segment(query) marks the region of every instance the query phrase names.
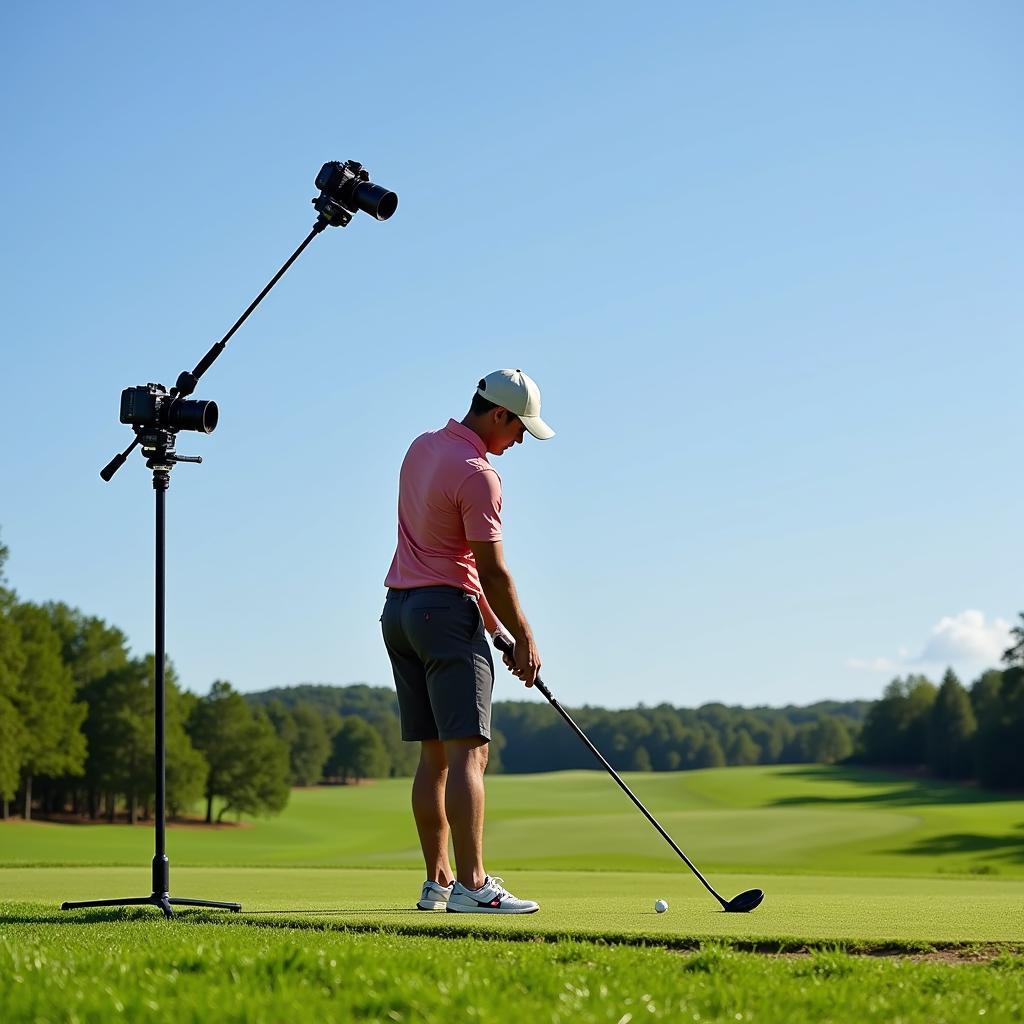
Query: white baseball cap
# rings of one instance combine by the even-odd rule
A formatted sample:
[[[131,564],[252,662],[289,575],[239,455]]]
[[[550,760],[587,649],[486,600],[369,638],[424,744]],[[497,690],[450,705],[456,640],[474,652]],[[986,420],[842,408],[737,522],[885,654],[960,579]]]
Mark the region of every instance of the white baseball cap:
[[[539,388],[533,379],[519,369],[503,369],[492,372],[480,380],[476,394],[518,416],[533,437],[543,440],[555,436],[555,432],[540,418],[541,400]]]

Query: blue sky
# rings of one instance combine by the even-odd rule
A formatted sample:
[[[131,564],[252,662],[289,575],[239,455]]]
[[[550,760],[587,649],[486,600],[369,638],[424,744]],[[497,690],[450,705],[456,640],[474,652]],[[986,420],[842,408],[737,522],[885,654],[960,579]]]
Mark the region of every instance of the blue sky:
[[[201,692],[219,677],[246,691],[306,681],[391,683],[377,623],[394,542],[397,468],[411,438],[464,412],[477,377],[496,367],[522,367],[540,383],[554,441],[526,444],[496,461],[505,483],[506,552],[540,645],[548,683],[567,704],[772,704],[877,695],[893,674],[955,666],[968,678],[995,660],[1024,600],[1020,418],[1024,269],[1023,10],[1014,3],[806,3],[326,6],[175,4],[5,5],[0,17],[5,206],[1,536],[11,549],[8,578],[26,600],[64,599],[123,628],[138,653],[152,648],[152,489],[139,455],[106,485],[97,472],[132,436],[117,420],[120,389],[154,380],[170,384],[220,337],[311,227],[313,178],[325,159],[359,159],[401,198],[397,215],[382,225],[363,217],[317,238],[205,376],[196,396],[218,401],[222,423],[211,437],[181,436],[178,449],[206,461],[175,469],[169,494],[168,648],[187,686]],[[522,685],[502,673],[496,696],[518,698]]]

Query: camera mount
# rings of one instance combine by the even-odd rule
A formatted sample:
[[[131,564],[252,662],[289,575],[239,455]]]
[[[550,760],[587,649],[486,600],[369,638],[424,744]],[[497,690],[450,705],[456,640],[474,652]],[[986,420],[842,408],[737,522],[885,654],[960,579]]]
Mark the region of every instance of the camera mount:
[[[200,379],[224,349],[230,339],[308,245],[326,226],[346,226],[360,210],[381,221],[391,218],[398,206],[398,195],[370,181],[369,173],[356,161],[324,163],[314,182],[321,194],[311,201],[318,214],[312,230],[219,342],[214,344],[191,372],[183,371],[169,392],[163,385],[152,383],[122,391],[120,421],[133,427],[136,439],[101,470],[101,478],[108,483],[136,447],[140,447],[153,476],[155,496],[155,802],[156,808],[155,853],[152,863],[152,892],[150,896],[61,903],[62,911],[88,907],[152,905],[159,908],[167,918],[172,918],[174,904],[241,912],[241,904],[169,896],[169,861],[166,854],[165,779],[165,649],[166,495],[175,463],[202,463],[201,457],[181,455],[175,451],[177,432],[185,430],[212,434],[220,416],[215,402],[189,399]]]

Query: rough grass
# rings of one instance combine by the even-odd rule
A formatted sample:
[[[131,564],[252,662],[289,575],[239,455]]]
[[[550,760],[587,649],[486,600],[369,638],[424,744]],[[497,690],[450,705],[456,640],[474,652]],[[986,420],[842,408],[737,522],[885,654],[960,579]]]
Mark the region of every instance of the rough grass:
[[[126,912],[105,923],[4,923],[0,929],[0,1001],[5,1021],[100,1022],[112,1020],[193,1022],[311,1020],[439,1021],[519,1022],[530,1019],[555,1022],[756,1021],[760,1024],[842,1021],[938,1024],[963,1020],[1016,1021],[1024,1011],[1024,959],[1009,954],[981,963],[956,965],[857,957],[837,948],[816,950],[803,957],[765,957],[714,944],[689,952],[563,940],[553,944],[452,937],[449,941],[388,933],[356,934],[329,929],[251,928],[237,921],[212,924],[183,917],[171,922],[157,921],[141,912]]]

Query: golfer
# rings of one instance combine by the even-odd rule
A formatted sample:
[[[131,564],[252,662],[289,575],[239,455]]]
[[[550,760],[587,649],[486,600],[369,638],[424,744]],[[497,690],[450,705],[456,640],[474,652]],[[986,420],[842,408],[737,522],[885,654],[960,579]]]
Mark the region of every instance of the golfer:
[[[396,683],[403,740],[420,742],[421,752],[412,790],[412,804],[427,875],[417,907],[423,910],[500,914],[536,912],[540,905],[510,894],[500,878],[486,874],[483,857],[484,773],[487,764],[494,669],[485,630],[493,635],[503,624],[514,640],[514,660],[506,656],[505,665],[528,686],[533,685],[542,663],[502,551],[501,479],[488,460],[523,442],[526,431],[542,441],[555,435],[540,417],[541,399],[537,384],[521,370],[503,369],[481,378],[467,416],[413,440],[402,464],[399,485],[397,549],[385,581],[388,591],[380,623]],[[447,854],[450,827],[457,871],[453,871]]]

